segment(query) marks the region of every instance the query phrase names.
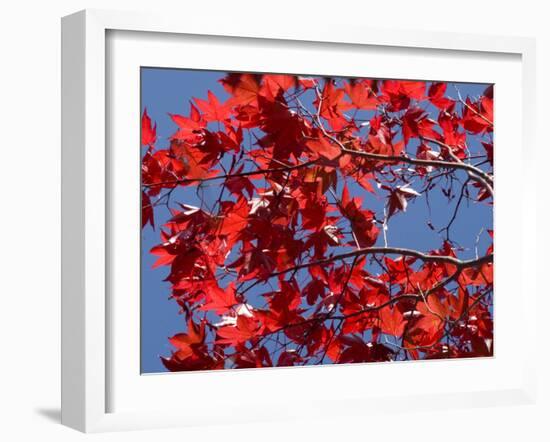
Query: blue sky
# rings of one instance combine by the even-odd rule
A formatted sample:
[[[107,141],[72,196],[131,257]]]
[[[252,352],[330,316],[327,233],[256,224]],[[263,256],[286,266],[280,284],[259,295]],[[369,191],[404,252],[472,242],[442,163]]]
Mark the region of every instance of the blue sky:
[[[169,356],[172,348],[166,338],[186,329],[184,318],[178,314],[178,307],[175,301],[169,299],[170,291],[169,283],[162,281],[168,273],[168,267],[152,269],[152,265],[156,258],[148,252],[152,247],[160,242],[158,228],[169,216],[167,209],[163,206],[155,208],[156,231],[149,226],[142,230],[141,257],[141,373],[166,372],[158,356]],[[157,148],[167,148],[169,137],[177,130],[168,113],[188,115],[191,97],[206,98],[207,90],[212,90],[221,101],[228,96],[218,80],[224,76],[225,72],[156,68],[141,68],[141,113],[146,108],[151,119],[157,123]],[[441,247],[441,236],[426,227],[427,209],[425,198],[421,196],[410,203],[406,214],[400,213],[390,219],[388,241],[391,246],[412,248],[425,251]],[[486,234],[478,235],[482,229],[492,228],[492,209],[486,205],[461,205],[461,215],[453,226],[453,238],[465,246],[462,257],[474,258],[474,239],[479,235],[479,249],[482,254],[490,241]],[[454,208],[440,192],[430,192],[431,221],[436,228],[445,227]],[[455,85],[463,97],[481,95],[487,84],[456,84],[448,86],[448,96],[456,97]],[[384,203],[356,185],[350,188],[351,195],[361,195],[364,199],[363,208],[381,207]],[[200,202],[194,192],[183,189],[174,193],[172,200],[199,206]],[[205,201],[218,197],[218,185],[215,180],[211,186],[205,187]],[[436,112],[432,107],[428,112]],[[383,241],[380,234],[379,242]]]

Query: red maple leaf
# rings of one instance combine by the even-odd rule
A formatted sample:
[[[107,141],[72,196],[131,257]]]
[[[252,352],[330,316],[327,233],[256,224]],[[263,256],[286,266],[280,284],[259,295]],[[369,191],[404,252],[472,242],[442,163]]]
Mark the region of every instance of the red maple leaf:
[[[388,218],[395,214],[396,212],[400,211],[405,212],[407,208],[409,199],[421,196],[421,194],[407,186],[400,186],[393,188],[389,188],[386,186],[381,186],[384,187],[391,192],[388,198]]]
[[[169,342],[175,347],[177,348],[177,357],[182,360],[192,355],[196,346],[203,344],[205,337],[205,323],[203,322],[199,325],[195,324],[192,320],[189,320],[187,333],[179,333],[169,338]]]
[[[373,80],[365,80],[353,81],[352,80],[344,83],[344,89],[351,101],[350,106],[358,109],[367,110],[376,109],[379,103],[378,99],[373,90],[374,84]]]
[[[219,314],[226,313],[231,308],[238,303],[236,296],[235,284],[232,282],[229,286],[224,289],[220,288],[216,283],[212,282],[209,286],[205,294],[207,300],[206,303],[201,306],[201,310],[212,310]]]
[[[425,96],[426,83],[422,81],[387,80],[386,80],[381,83],[382,85],[381,89],[382,93],[380,98],[389,104],[391,111],[400,111],[409,107],[412,99],[419,101],[423,100]]]
[[[149,197],[146,193],[142,191],[142,213],[141,218],[142,224],[142,228],[146,226],[149,223],[153,229],[155,228],[153,207]]]
[[[445,95],[447,88],[447,83],[443,82],[433,82],[430,86],[428,93],[428,97],[431,103],[435,106],[443,110],[452,109],[455,104],[455,101],[449,98],[445,97]]]
[[[196,98],[194,99],[197,106],[203,113],[203,118],[208,121],[221,121],[229,119],[231,109],[229,103],[222,104],[218,99],[213,92],[209,90],[208,93],[208,100],[205,100]]]
[[[448,312],[444,305],[435,297],[431,297],[424,302],[419,303],[417,306],[420,316],[413,324],[407,333],[406,340],[416,346],[428,346],[433,345],[441,339],[444,333],[445,320]]]
[[[235,346],[243,343],[257,336],[260,329],[260,326],[257,320],[252,317],[248,317],[240,314],[237,318],[235,325],[229,325],[221,327],[217,330],[217,337],[216,342],[219,344],[223,344]]]
[[[404,320],[402,312],[396,307],[391,308],[389,305],[380,310],[379,315],[381,322],[381,331],[387,334],[399,337],[403,334],[406,323],[406,320]]]
[[[153,126],[151,120],[147,113],[147,109],[144,109],[141,122],[141,145],[153,146],[155,144],[157,136],[156,135],[156,124]]]
[[[220,81],[224,87],[231,95],[229,102],[231,106],[257,105],[257,101],[260,90],[261,77],[253,74],[248,74],[230,73]]]

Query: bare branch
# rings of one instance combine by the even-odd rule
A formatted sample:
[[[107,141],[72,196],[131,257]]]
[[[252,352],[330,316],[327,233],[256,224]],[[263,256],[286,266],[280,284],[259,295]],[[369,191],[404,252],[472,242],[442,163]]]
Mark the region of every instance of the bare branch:
[[[270,274],[269,278],[281,275],[290,272],[313,266],[322,266],[336,261],[354,257],[378,254],[408,256],[417,258],[425,262],[429,262],[448,263],[456,266],[461,269],[469,267],[473,267],[493,261],[493,255],[491,254],[472,260],[461,260],[451,256],[427,254],[411,249],[392,247],[368,247],[329,257],[326,258],[297,265],[281,271]]]
[[[185,184],[189,183],[198,182],[200,183],[205,182],[223,179],[261,175],[280,172],[287,172],[307,167],[316,163],[320,160],[317,159],[298,164],[277,168],[260,169],[233,174],[227,174],[204,178],[186,178],[172,181],[168,181],[145,184],[143,184],[143,187],[155,187],[169,185]]]

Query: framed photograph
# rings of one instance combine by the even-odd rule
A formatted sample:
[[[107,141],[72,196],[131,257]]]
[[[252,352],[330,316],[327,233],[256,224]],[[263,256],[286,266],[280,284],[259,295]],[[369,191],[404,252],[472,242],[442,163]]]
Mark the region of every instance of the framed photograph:
[[[535,190],[526,185],[533,163],[534,42],[528,39],[334,26],[329,33],[305,24],[302,28],[226,23],[198,18],[184,25],[172,17],[85,10],[63,19],[63,129],[62,422],[85,432],[313,417],[417,409],[533,402],[535,389],[535,325],[526,312],[536,301],[536,285],[524,258],[535,252]]]

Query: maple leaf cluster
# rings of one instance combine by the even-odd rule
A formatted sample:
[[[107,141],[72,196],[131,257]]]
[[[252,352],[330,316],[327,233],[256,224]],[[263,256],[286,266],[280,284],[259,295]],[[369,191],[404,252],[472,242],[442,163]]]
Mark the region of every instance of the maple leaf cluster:
[[[453,238],[453,226],[471,204],[493,209],[493,92],[490,86],[480,96],[464,98],[442,82],[306,77],[287,75],[229,73],[220,79],[224,94],[203,91],[206,98],[193,98],[186,114],[169,114],[176,129],[168,139],[157,137],[157,127],[145,110],[142,115],[142,228],[158,231],[158,244],[149,251],[157,257],[154,266],[164,268],[172,297],[182,314],[182,331],[169,338],[173,352],[161,358],[167,370],[176,371],[491,356],[493,351],[493,231],[490,225],[465,247]],[[391,242],[393,220],[409,215],[409,206],[436,193],[447,201],[447,223],[439,227],[428,217],[424,225],[440,246],[425,250],[401,248]],[[205,188],[216,189],[219,197],[207,201],[203,196]],[[170,214],[158,224],[160,207]],[[482,235],[488,247],[478,247]]]

